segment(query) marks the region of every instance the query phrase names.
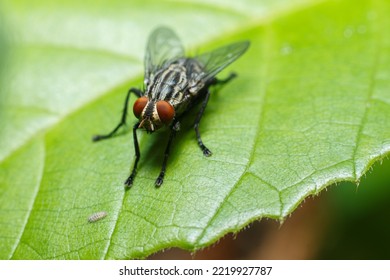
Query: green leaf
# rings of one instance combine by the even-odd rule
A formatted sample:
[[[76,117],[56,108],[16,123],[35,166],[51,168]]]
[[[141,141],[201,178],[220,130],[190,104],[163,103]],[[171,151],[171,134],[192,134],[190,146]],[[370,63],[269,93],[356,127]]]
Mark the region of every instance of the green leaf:
[[[211,244],[229,232],[236,232],[252,221],[265,217],[283,220],[308,196],[318,193],[327,186],[338,181],[357,181],[375,161],[387,155],[390,149],[390,47],[389,22],[390,4],[387,0],[365,1],[311,1],[307,0],[251,1],[110,1],[68,1],[60,3],[43,0],[39,1],[10,1],[2,6],[5,28],[0,30],[0,42],[8,40],[7,51],[1,51],[3,72],[0,99],[0,259],[110,259],[143,258],[163,248],[176,247],[194,250]],[[252,42],[249,51],[219,76],[228,75],[229,71],[238,72],[238,78],[213,93],[200,127],[204,142],[213,152],[213,157],[205,158],[199,150],[191,127],[196,111],[189,115],[175,141],[163,186],[157,190],[153,184],[159,172],[168,131],[160,131],[152,135],[139,134],[142,155],[134,185],[128,192],[124,191],[123,182],[128,175],[134,159],[131,125],[118,137],[97,143],[90,142],[92,134],[109,132],[119,121],[125,95],[129,87],[142,85],[144,47],[148,34],[157,25],[173,26],[191,53],[207,50],[238,40],[248,39]],[[87,222],[89,215],[104,210],[109,214],[105,219],[92,224]],[[134,117],[129,115],[129,124],[135,122]]]

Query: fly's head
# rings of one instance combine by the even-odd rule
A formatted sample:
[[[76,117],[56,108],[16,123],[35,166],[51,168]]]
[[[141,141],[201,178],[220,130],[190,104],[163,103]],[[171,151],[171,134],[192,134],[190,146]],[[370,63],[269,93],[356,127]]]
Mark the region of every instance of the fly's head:
[[[164,125],[169,125],[172,121],[175,115],[175,110],[173,106],[167,101],[163,100],[151,100],[146,96],[142,96],[136,100],[133,106],[133,114],[140,120],[139,128],[144,128],[149,134],[160,128]]]

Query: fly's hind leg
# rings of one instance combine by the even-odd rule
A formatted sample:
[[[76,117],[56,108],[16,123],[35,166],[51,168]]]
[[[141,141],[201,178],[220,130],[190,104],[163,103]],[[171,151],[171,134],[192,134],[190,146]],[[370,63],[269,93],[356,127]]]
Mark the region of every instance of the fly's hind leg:
[[[140,90],[135,88],[131,88],[128,92],[125,100],[124,107],[121,119],[119,123],[110,133],[102,135],[97,135],[93,136],[92,140],[95,142],[99,141],[100,140],[111,138],[118,130],[121,126],[125,125],[127,116],[128,105],[129,101],[130,93],[134,93],[137,97],[139,97],[143,95],[143,92]]]
[[[211,85],[223,85],[229,82],[233,79],[237,77],[237,74],[233,72],[232,73],[231,72],[227,78],[223,79],[214,78],[214,79],[211,83]]]
[[[194,127],[196,134],[198,144],[202,151],[205,156],[207,156],[207,157],[212,155],[212,153],[204,144],[201,138],[199,130],[199,124],[202,117],[205,109],[207,105],[210,95],[210,91],[208,88],[204,99],[201,106],[200,111],[199,111],[196,119],[195,120]]]
[[[204,155],[208,157],[212,155],[212,153],[204,144],[201,138],[199,128],[199,124],[202,117],[210,96],[210,91],[208,88],[204,99],[202,103],[201,107],[194,124],[194,127],[196,134],[198,144],[202,151]],[[229,82],[237,76],[235,73],[231,73],[227,78],[223,79],[219,79],[215,78],[211,81],[210,85],[223,85]]]

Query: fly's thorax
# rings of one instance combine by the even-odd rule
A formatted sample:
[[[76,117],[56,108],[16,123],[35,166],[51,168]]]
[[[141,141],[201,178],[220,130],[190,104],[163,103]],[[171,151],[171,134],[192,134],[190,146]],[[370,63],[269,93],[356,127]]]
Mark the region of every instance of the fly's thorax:
[[[144,81],[146,86],[146,95],[151,98],[157,100],[169,100],[175,97],[177,93],[183,91],[187,87],[188,81],[187,75],[186,68],[180,60],[166,65],[160,69],[155,73],[151,73],[149,77],[145,77]]]
[[[173,106],[167,101],[163,100],[156,100],[150,99],[146,96],[142,96],[135,101],[133,108],[133,114],[140,120],[139,128],[144,128],[147,132],[152,132],[160,128],[164,125],[169,125],[172,121],[175,115],[175,110]]]

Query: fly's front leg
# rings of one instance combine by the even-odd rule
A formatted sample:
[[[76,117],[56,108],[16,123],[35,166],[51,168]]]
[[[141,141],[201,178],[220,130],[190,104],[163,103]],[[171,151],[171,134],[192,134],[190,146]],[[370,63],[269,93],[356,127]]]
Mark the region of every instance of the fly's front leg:
[[[125,186],[128,188],[130,188],[131,187],[134,180],[134,178],[136,174],[136,170],[138,162],[140,158],[140,153],[138,141],[136,131],[138,128],[140,123],[138,121],[133,127],[133,139],[135,151],[135,160],[132,171],[130,175],[125,182]]]
[[[109,133],[104,135],[97,135],[93,136],[92,140],[95,142],[101,140],[111,138],[118,130],[121,126],[125,125],[126,121],[128,106],[129,101],[130,93],[133,93],[139,97],[142,96],[143,92],[140,90],[135,88],[131,88],[128,92],[125,100],[124,107],[122,115],[121,120],[117,126]]]
[[[204,144],[201,138],[199,130],[199,124],[202,117],[205,109],[207,105],[210,96],[210,92],[208,88],[207,91],[207,92],[204,100],[203,100],[201,108],[198,114],[194,124],[194,127],[196,134],[198,144],[202,151],[205,156],[207,156],[207,157],[212,155],[212,153]]]
[[[155,182],[156,187],[160,187],[162,185],[165,174],[167,164],[168,156],[169,158],[170,149],[171,145],[176,134],[180,129],[180,125],[179,121],[175,120],[173,124],[172,123],[171,131],[167,146],[164,154],[164,158],[161,170],[159,175]]]

